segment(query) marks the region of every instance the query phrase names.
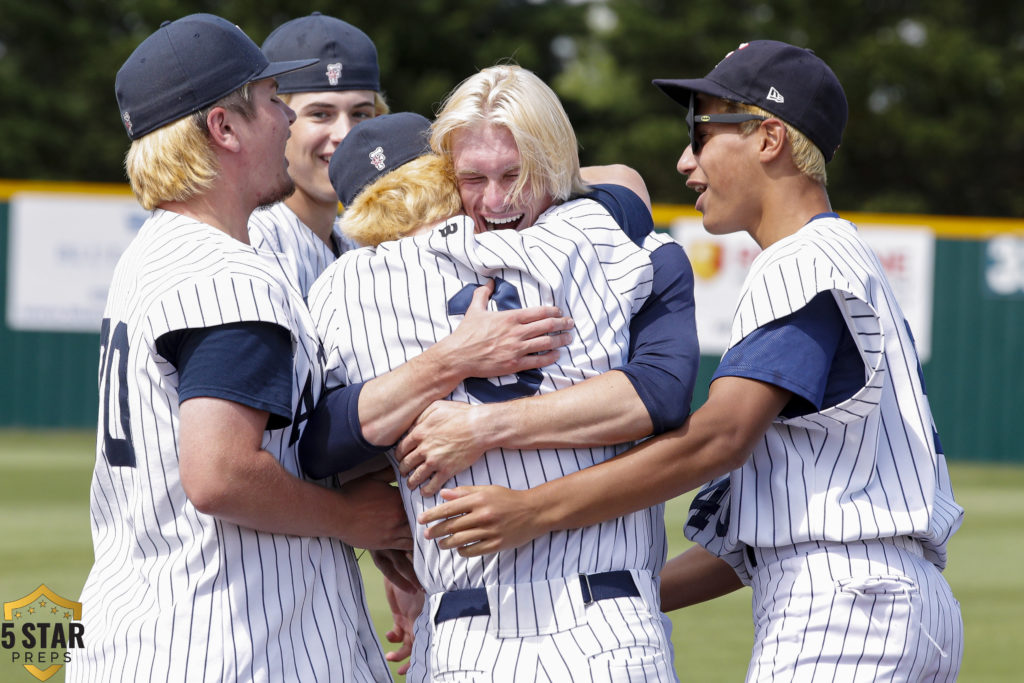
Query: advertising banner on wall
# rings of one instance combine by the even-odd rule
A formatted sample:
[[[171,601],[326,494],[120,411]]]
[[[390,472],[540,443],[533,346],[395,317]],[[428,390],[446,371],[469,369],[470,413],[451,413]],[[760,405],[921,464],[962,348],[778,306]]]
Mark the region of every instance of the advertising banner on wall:
[[[14,194],[10,199],[7,300],[7,324],[11,329],[24,331],[99,332],[108,289],[116,262],[149,214],[130,196],[94,196],[78,193],[25,192]]]
[[[686,250],[694,270],[697,329],[702,355],[722,355],[728,346],[733,314],[746,273],[761,249],[746,232],[717,236],[706,233],[698,217],[679,219],[673,223],[670,230],[672,235]],[[914,336],[922,362],[930,358],[931,344],[935,234],[925,227],[865,224],[858,226],[861,234],[879,257]]]

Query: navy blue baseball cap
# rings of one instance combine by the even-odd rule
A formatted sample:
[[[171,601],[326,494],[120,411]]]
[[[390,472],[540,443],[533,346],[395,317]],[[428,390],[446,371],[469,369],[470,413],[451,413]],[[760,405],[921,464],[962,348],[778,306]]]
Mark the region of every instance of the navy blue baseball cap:
[[[385,174],[429,152],[430,123],[424,116],[411,112],[402,112],[379,116],[362,122],[352,128],[333,153],[329,166],[329,178],[342,204],[348,206],[364,188]]]
[[[377,50],[368,35],[356,27],[341,20],[315,12],[310,15],[289,21],[277,27],[264,41],[262,48],[269,59],[280,60],[316,58],[320,61],[317,67],[291,73],[278,79],[279,93],[315,92],[337,90],[366,90],[380,92],[380,83]]]
[[[118,71],[115,80],[115,93],[125,128],[130,139],[134,140],[212,104],[250,82],[278,76],[317,63],[314,59],[280,62],[270,62],[257,45],[236,25],[216,15],[199,13],[164,23],[135,49]]]
[[[657,79],[652,82],[671,98],[685,107],[690,107],[692,93],[701,93],[762,108],[799,130],[811,140],[823,154],[826,162],[831,160],[839,146],[848,116],[848,103],[842,87],[832,70],[811,50],[772,40],[760,40],[742,44],[728,55],[702,79]]]

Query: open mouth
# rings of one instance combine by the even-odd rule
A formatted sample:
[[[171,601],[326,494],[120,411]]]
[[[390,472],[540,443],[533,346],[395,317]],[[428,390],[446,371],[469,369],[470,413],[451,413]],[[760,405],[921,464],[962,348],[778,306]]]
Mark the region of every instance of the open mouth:
[[[522,219],[525,214],[521,213],[513,216],[502,218],[490,218],[484,217],[484,221],[486,224],[488,230],[497,230],[515,228]]]

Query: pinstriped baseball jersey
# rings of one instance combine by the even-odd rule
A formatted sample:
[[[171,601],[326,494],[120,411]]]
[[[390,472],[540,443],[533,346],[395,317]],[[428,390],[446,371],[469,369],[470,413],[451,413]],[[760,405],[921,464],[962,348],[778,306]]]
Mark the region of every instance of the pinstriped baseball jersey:
[[[920,538],[926,558],[941,568],[946,564],[946,543],[961,523],[963,510],[954,500],[946,463],[939,444],[910,331],[876,256],[848,222],[835,217],[817,218],[796,233],[768,247],[755,260],[745,282],[734,317],[731,346],[762,325],[797,311],[820,292],[832,291],[865,364],[865,385],[847,400],[819,412],[789,419],[777,419],[742,468],[731,472],[729,487],[720,479],[704,487],[697,500],[707,502],[714,497],[728,506],[717,521],[719,535],[725,532],[724,547],[713,543],[715,524],[691,524],[702,511],[693,509],[687,533],[717,554],[725,554],[743,544],[759,547],[783,546],[808,541],[841,541],[909,536]]]
[[[254,211],[249,220],[248,229],[252,246],[259,250],[268,250],[286,255],[285,269],[304,297],[315,280],[336,257],[335,252],[325,243],[282,201],[270,207]],[[340,254],[354,247],[353,243],[341,233],[336,222],[331,237]]]
[[[257,251],[214,228],[178,214],[156,210],[116,267],[105,313],[100,364],[100,409],[96,463],[91,488],[91,521],[96,559],[81,596],[88,646],[69,666],[69,681],[149,680],[390,680],[370,622],[353,550],[336,539],[276,535],[238,526],[198,512],[184,494],[177,465],[179,419],[176,370],[156,352],[156,340],[166,332],[244,321],[272,322],[290,330],[293,349],[292,425],[264,433],[262,444],[292,474],[302,478],[296,446],[308,412],[322,388],[322,351],[300,292],[287,282],[275,253]]]
[[[550,392],[619,366],[628,354],[628,320],[644,302],[652,284],[649,251],[633,245],[600,205],[590,200],[578,200],[552,208],[540,217],[538,225],[519,232],[497,231],[474,235],[472,220],[461,215],[425,234],[347,253],[325,272],[310,291],[310,308],[325,345],[329,385],[367,380],[409,360],[454,329],[468,299],[464,288],[492,277],[498,283],[492,301],[505,308],[555,304],[575,320],[574,336],[557,363],[537,371],[500,379],[502,384],[466,380],[449,398],[472,403]],[[656,576],[664,561],[666,548],[662,510],[659,506],[588,528],[550,534],[520,548],[480,558],[463,558],[414,532],[416,569],[427,592],[555,579],[580,571],[597,572],[619,569],[646,569]],[[449,482],[450,486],[491,483],[522,490],[612,457],[626,447],[518,451],[495,448]],[[400,486],[413,528],[418,513],[442,501]],[[659,246],[666,238],[655,235],[647,247]]]

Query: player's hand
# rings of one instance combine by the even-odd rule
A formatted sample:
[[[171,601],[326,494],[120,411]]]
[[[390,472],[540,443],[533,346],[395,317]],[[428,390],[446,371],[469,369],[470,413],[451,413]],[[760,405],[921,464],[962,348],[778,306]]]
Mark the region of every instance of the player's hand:
[[[483,414],[487,406],[473,406],[461,402],[439,401],[428,406],[397,445],[395,453],[400,473],[407,478],[407,486],[414,491],[418,486],[423,496],[434,496],[452,476],[466,469],[478,460],[482,453],[490,447],[485,440],[487,421]]]
[[[515,490],[493,485],[482,486],[466,486],[441,490],[440,495],[446,502],[421,512],[417,521],[428,527],[424,532],[425,539],[437,539],[441,549],[456,549],[462,557],[479,556],[518,547],[548,532],[540,522],[540,511],[534,509],[530,490]]]
[[[451,363],[457,367],[462,377],[497,377],[546,366],[556,361],[559,355],[559,349],[571,341],[572,318],[562,316],[558,307],[542,306],[503,311],[488,310],[488,301],[494,290],[494,280],[488,280],[474,291],[471,302],[462,320],[454,332],[436,345],[446,352]]]
[[[387,549],[383,550],[370,550],[372,560],[386,581],[407,592],[414,592],[422,589],[414,569],[410,553],[400,550]]]
[[[374,475],[366,475],[344,484],[338,491],[344,508],[338,513],[343,525],[334,536],[353,546],[368,549],[396,549],[411,552],[413,548],[411,532],[398,489],[394,486],[374,478]]]
[[[384,636],[390,643],[402,643],[398,650],[386,653],[385,657],[388,661],[396,663],[405,661],[396,672],[400,675],[406,675],[411,662],[405,662],[410,657],[414,640],[414,624],[424,605],[425,594],[421,589],[407,591],[385,580],[384,584],[385,594],[392,613],[394,625]]]

